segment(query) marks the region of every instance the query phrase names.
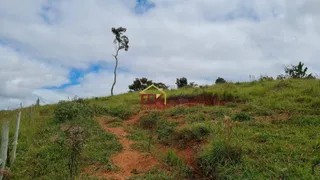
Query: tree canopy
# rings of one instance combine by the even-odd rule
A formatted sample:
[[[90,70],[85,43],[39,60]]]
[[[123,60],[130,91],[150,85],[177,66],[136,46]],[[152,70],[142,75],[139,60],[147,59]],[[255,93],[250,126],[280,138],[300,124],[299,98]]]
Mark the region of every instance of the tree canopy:
[[[226,83],[226,80],[220,77],[218,77],[215,82],[215,84],[219,84]]]
[[[288,76],[290,78],[316,78],[311,74],[313,73],[307,74],[308,67],[304,67],[304,63],[299,62],[299,64],[298,65],[294,65],[286,66],[284,69],[287,77]]]
[[[178,78],[176,79],[176,83],[175,83],[177,86],[177,88],[182,88],[188,85],[188,83],[187,78],[183,77],[182,78]]]
[[[160,82],[153,82],[152,80],[148,80],[148,79],[144,77],[142,78],[137,78],[132,82],[134,83],[128,86],[130,91],[132,92],[133,91],[140,91],[144,89],[153,84],[159,88],[162,89],[168,89],[168,85],[167,87],[164,83]]]

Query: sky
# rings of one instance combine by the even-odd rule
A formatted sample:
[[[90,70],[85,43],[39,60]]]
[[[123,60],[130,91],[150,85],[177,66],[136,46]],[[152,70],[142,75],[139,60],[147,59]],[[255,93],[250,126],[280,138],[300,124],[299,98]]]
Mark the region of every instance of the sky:
[[[212,85],[217,77],[222,77],[228,81],[249,81],[249,75],[259,76],[266,75],[275,77],[279,74],[284,74],[283,65],[296,64],[301,61],[309,68],[309,72],[320,74],[320,10],[320,1],[316,0],[158,0],[36,0],[29,1],[12,0],[0,0],[0,109],[18,108],[21,101],[24,106],[34,104],[39,97],[41,104],[53,103],[75,97],[85,97],[108,96],[113,82],[113,75],[115,47],[113,43],[114,36],[111,31],[112,27],[124,27],[128,29],[125,33],[129,39],[129,50],[119,52],[119,64],[117,72],[117,82],[114,89],[115,94],[128,92],[128,86],[137,78],[146,77],[156,82],[163,82],[171,87],[175,86],[176,78],[186,77],[189,82],[193,81],[197,84]]]

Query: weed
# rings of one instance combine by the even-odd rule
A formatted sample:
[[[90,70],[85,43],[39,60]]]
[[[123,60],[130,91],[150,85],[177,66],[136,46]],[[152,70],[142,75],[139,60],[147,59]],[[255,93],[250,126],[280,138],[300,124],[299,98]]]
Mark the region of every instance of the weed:
[[[186,144],[186,143],[194,141],[201,141],[205,139],[210,133],[212,128],[210,124],[204,122],[194,123],[189,125],[189,124],[180,129],[175,132],[173,136],[175,141],[179,142],[179,144],[185,146]]]
[[[161,119],[161,115],[157,112],[151,112],[147,115],[143,115],[145,116],[140,117],[139,123],[140,127],[148,129],[155,129],[159,120]]]
[[[94,114],[98,116],[105,115],[116,117],[117,117],[121,119],[125,120],[132,116],[134,114],[135,110],[136,109],[130,106],[121,104],[119,105],[111,106],[107,106],[96,104],[92,104],[91,107],[93,108],[91,108]]]
[[[293,123],[299,125],[305,125],[316,126],[320,126],[320,116],[303,116],[305,117],[295,118],[288,119],[290,120],[286,122]]]
[[[170,138],[171,138],[175,128],[178,124],[177,122],[171,122],[166,119],[163,119],[158,122],[158,123],[156,132],[158,136],[158,139],[159,143],[166,144],[170,144]]]
[[[221,97],[218,98],[223,101],[228,101],[226,102],[230,101],[234,101],[236,98],[234,94],[228,91],[223,91],[223,93]]]
[[[237,113],[232,116],[232,120],[236,121],[240,121],[240,122],[244,121],[248,121],[252,120],[252,117],[249,115],[245,113],[241,112],[239,113]]]
[[[79,172],[78,173],[80,155],[86,142],[87,138],[87,132],[81,127],[74,125],[70,125],[72,126],[63,126],[62,129],[65,134],[66,134],[67,138],[66,144],[70,153],[68,164],[69,171],[70,175],[70,179],[75,179],[75,177]]]
[[[237,164],[241,162],[243,154],[243,151],[241,147],[229,144],[224,141],[218,140],[214,140],[205,148],[204,148],[197,159],[197,163],[204,176],[210,178],[218,178],[219,176],[218,172],[218,168],[222,166],[228,166]]]
[[[177,155],[174,150],[170,149],[169,149],[167,153],[166,159],[166,163],[171,167],[172,167],[175,172],[178,172],[178,176],[183,177],[190,177],[192,173],[192,171]]]

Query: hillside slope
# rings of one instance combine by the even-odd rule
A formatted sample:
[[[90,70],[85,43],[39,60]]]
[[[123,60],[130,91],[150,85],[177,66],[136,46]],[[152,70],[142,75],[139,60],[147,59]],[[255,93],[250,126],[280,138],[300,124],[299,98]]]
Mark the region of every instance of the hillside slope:
[[[225,179],[319,179],[320,175],[320,145],[320,80],[294,80],[290,79],[281,81],[267,81],[244,83],[230,83],[215,85],[205,88],[192,88],[167,91],[168,97],[179,95],[196,95],[204,92],[216,94],[224,104],[219,106],[181,106],[159,110],[144,110],[140,108],[140,98],[138,93],[128,93],[111,97],[105,97],[67,102],[63,102],[53,105],[34,107],[31,114],[29,108],[23,108],[20,133],[16,160],[10,169],[13,174],[13,179],[64,179],[70,175],[69,167],[71,154],[70,148],[70,132],[67,131],[68,127],[82,127],[86,135],[80,137],[86,140],[83,148],[79,162],[79,168],[76,172],[78,179],[94,179],[95,175],[104,172],[105,176],[95,176],[107,178],[110,172],[118,173],[121,167],[111,160],[114,155],[124,151],[121,138],[99,125],[97,118],[104,121],[110,127],[121,127],[128,133],[126,138],[135,141],[130,146],[134,150],[149,154],[155,157],[162,166],[141,173],[138,169],[132,169],[132,179],[192,179],[196,178]],[[16,111],[0,111],[0,120],[10,120],[10,138],[14,134]],[[133,123],[124,123],[133,116],[138,114],[139,118]]]

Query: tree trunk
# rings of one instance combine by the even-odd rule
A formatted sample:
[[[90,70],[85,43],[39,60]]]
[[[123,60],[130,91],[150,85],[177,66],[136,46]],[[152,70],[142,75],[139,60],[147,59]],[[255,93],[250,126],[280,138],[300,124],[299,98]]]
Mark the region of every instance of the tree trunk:
[[[111,96],[113,96],[113,90],[116,83],[116,72],[118,64],[118,59],[117,55],[118,57],[118,53],[120,49],[119,46],[116,53],[116,55],[114,55],[114,56],[116,60],[116,64],[114,70],[114,80],[111,90]]]

